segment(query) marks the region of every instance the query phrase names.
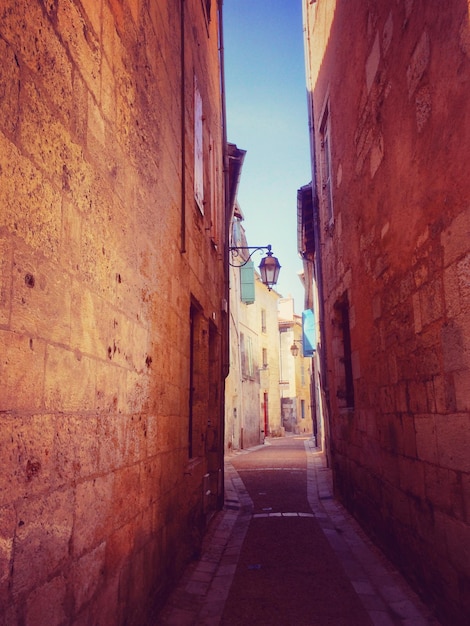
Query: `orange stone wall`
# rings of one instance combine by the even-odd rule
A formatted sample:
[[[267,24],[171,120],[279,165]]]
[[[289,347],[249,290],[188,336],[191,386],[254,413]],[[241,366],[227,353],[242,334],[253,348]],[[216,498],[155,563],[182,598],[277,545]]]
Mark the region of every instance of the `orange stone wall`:
[[[320,0],[304,3],[310,98],[314,128],[314,173],[320,205],[319,235],[325,311],[320,349],[325,356],[329,408],[330,447],[336,492],[437,610],[443,622],[453,625],[467,623],[470,615],[470,239],[469,177],[467,170],[470,154],[470,117],[467,110],[470,79],[470,47],[469,6],[466,0],[453,0],[445,6],[423,0],[398,0],[377,2]],[[340,312],[348,306],[354,404],[346,401],[345,338]],[[327,144],[330,150],[332,220],[328,216],[328,184],[325,176]]]
[[[221,306],[225,291],[223,263],[224,231],[223,152],[217,5],[197,0],[180,2],[140,0],[3,0],[0,8],[0,625],[143,624],[148,611],[159,602],[187,559],[198,549],[205,522],[218,497],[223,387],[221,358],[224,328]],[[205,181],[203,214],[194,200],[194,75],[202,97]],[[188,453],[190,367],[193,371],[192,459]],[[198,309],[191,352],[190,311]],[[202,500],[208,477],[213,490],[210,500]]]

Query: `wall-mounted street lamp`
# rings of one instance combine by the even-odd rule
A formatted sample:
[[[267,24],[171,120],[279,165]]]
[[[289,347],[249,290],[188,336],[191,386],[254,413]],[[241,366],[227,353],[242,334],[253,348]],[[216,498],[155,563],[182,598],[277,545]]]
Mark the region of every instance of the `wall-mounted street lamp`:
[[[270,291],[277,282],[281,267],[278,260],[271,251],[271,245],[261,246],[251,247],[247,246],[237,247],[228,247],[233,256],[238,256],[240,250],[252,250],[247,259],[242,263],[236,264],[228,262],[231,267],[242,267],[248,263],[255,252],[261,250],[267,250],[266,257],[263,257],[260,263],[259,268],[262,282]]]
[[[302,344],[302,341],[300,340],[295,340],[294,338],[292,346],[290,348],[291,353],[293,357],[297,357],[299,353],[299,347],[295,344]]]

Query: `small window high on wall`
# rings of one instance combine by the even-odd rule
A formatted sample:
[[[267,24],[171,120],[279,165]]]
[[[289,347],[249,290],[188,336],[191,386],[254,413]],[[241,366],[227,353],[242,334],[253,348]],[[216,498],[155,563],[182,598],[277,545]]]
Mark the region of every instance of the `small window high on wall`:
[[[321,193],[325,214],[325,218],[327,225],[331,225],[334,219],[332,185],[331,139],[331,124],[329,107],[329,103],[327,103],[322,117],[320,129],[321,153],[320,163],[321,167]]]
[[[202,214],[204,214],[204,169],[203,146],[203,113],[202,98],[198,86],[196,76],[194,76],[194,191],[196,203]]]
[[[218,163],[217,148],[212,135],[209,135],[209,174],[210,196],[210,219],[211,217],[210,229],[212,242],[216,245],[219,243],[219,236],[220,220],[217,189],[218,173]]]
[[[338,399],[338,404],[340,408],[354,409],[354,391],[352,361],[352,354],[350,328],[349,304],[346,292],[335,304],[334,309],[334,350],[336,381],[336,395]]]
[[[245,265],[240,266],[240,295],[241,301],[247,304],[253,304],[255,301],[255,287],[254,264],[252,261],[248,261]]]

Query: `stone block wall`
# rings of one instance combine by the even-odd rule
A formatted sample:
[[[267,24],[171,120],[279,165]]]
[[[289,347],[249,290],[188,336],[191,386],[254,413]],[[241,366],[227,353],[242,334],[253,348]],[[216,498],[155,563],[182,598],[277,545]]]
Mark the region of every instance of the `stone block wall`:
[[[221,302],[225,292],[223,260],[224,236],[223,148],[217,6],[196,0],[153,2],[146,0],[6,0],[0,5],[0,416],[0,625],[143,624],[189,557],[198,550],[207,514],[203,500],[203,475],[218,472],[222,453],[207,455],[205,437],[210,419],[212,436],[222,433],[223,384],[221,359],[224,329]],[[194,200],[194,78],[196,74],[203,108],[204,211]],[[191,303],[198,303],[197,355],[190,356]],[[197,408],[190,408],[190,372],[196,362],[199,369]],[[198,443],[190,459],[188,441],[196,432]],[[209,141],[216,155],[211,170]]]
[[[312,5],[306,2],[311,100],[315,130],[315,175],[320,205],[320,230],[325,310],[323,342],[327,355],[326,372],[330,405],[331,453],[337,493],[433,606],[445,624],[469,623],[470,473],[470,319],[469,284],[470,230],[469,185],[465,167],[469,154],[470,124],[466,113],[470,75],[468,2],[453,0],[444,11],[436,3],[417,0],[370,3],[338,3],[320,0]],[[337,318],[339,308],[348,317]]]

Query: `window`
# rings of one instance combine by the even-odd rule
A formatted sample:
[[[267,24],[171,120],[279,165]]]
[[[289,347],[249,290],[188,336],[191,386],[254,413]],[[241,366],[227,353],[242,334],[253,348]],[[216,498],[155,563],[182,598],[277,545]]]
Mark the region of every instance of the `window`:
[[[253,355],[253,348],[252,339],[250,336],[246,336],[242,333],[240,333],[240,350],[241,356],[242,376],[245,378],[253,378],[254,374]]]
[[[197,439],[198,431],[197,427],[198,419],[196,407],[199,399],[201,378],[201,348],[199,339],[201,328],[201,315],[199,306],[195,303],[191,303],[190,310],[190,369],[189,392],[189,410],[188,433],[188,457],[192,458],[197,455]]]
[[[203,115],[202,98],[198,86],[196,76],[194,76],[194,191],[196,203],[203,215],[204,213],[204,171],[203,148]]]
[[[333,208],[332,183],[331,143],[331,131],[330,124],[329,105],[327,105],[324,112],[320,128],[321,150],[321,191],[323,202],[325,208],[327,225],[331,225],[334,217]]]
[[[252,261],[248,261],[245,265],[240,266],[239,273],[240,271],[240,297],[241,301],[248,305],[249,304],[253,304],[255,301],[255,283],[254,264]]]
[[[262,359],[263,367],[265,367],[265,369],[268,365],[268,359],[267,350],[268,349],[264,348],[262,350]]]
[[[210,213],[211,223],[210,225],[212,242],[217,245],[219,237],[219,215],[217,197],[217,187],[218,161],[215,143],[211,134],[209,137],[209,173],[210,195]]]
[[[266,311],[265,309],[261,309],[261,331],[262,333],[266,333],[267,332],[266,321]]]
[[[247,372],[248,376],[253,377],[254,373],[253,356],[253,346],[252,339],[251,337],[247,337]]]
[[[301,399],[301,406],[300,404],[301,412],[301,419],[305,419],[305,400],[303,399]]]
[[[338,403],[341,408],[346,408],[350,409],[354,408],[354,392],[352,362],[352,354],[350,330],[349,309],[347,294],[345,293],[340,300],[337,301],[334,307],[335,316],[334,321],[334,347],[335,369],[337,377],[336,383]]]

